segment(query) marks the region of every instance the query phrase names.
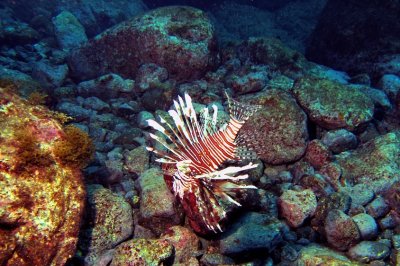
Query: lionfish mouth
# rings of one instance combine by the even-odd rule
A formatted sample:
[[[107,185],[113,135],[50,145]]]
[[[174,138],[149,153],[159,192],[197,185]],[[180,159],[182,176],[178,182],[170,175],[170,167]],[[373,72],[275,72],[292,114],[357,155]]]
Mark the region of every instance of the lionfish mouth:
[[[238,166],[222,167],[226,161],[240,161],[244,159],[254,159],[255,155],[250,149],[238,144],[247,136],[240,135],[239,131],[246,121],[261,107],[259,106],[246,105],[233,100],[228,95],[230,118],[228,122],[219,127],[218,114],[218,106],[212,105],[212,115],[208,108],[204,108],[198,115],[194,109],[191,98],[186,92],[183,100],[180,96],[174,102],[174,109],[167,111],[174,124],[160,117],[160,122],[153,120],[147,120],[149,126],[161,133],[161,136],[150,133],[150,137],[162,145],[163,149],[146,148],[158,156],[157,161],[163,164],[165,181],[182,205],[190,224],[195,231],[200,233],[221,231],[220,221],[226,217],[226,213],[219,200],[224,200],[236,205],[241,206],[232,196],[237,189],[256,189],[256,186],[236,184],[241,180],[248,178],[248,174],[243,174],[244,171],[256,168],[258,164],[249,163],[244,166]]]

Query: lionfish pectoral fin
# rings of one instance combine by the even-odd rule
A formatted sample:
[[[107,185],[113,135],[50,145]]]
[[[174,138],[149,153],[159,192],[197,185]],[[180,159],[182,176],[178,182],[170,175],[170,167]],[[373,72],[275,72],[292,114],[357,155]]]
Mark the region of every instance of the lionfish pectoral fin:
[[[225,94],[227,98],[228,102],[229,114],[230,112],[231,117],[237,120],[238,121],[244,122],[250,118],[253,114],[262,108],[262,105],[252,105],[239,102],[231,98],[225,90]]]

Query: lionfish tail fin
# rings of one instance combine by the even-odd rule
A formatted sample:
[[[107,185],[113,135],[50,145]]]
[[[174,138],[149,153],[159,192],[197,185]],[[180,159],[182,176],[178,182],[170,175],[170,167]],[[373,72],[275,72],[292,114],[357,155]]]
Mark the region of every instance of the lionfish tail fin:
[[[263,107],[260,105],[252,105],[239,102],[233,99],[229,96],[227,92],[225,92],[228,101],[228,105],[230,116],[234,119],[241,122],[245,122],[247,120],[256,112]]]

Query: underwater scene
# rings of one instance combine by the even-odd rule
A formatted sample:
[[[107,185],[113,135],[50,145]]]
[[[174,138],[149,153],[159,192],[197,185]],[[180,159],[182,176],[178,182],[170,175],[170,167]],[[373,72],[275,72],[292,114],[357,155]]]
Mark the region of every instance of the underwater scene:
[[[215,266],[219,265],[278,266],[303,266],[400,265],[400,0],[232,0],[228,1],[158,0],[0,0],[0,266]]]

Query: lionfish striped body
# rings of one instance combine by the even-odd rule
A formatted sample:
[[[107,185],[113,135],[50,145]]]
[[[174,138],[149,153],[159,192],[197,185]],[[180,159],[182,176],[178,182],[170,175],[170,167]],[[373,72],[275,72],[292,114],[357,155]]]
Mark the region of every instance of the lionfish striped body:
[[[218,107],[213,105],[212,117],[207,107],[202,110],[199,121],[189,95],[185,93],[185,101],[180,97],[174,103],[175,109],[168,112],[174,122],[174,126],[161,118],[161,124],[153,120],[147,120],[149,125],[164,135],[165,139],[150,133],[150,136],[164,146],[166,151],[157,150],[147,146],[148,150],[153,152],[161,158],[156,160],[163,164],[165,182],[180,201],[191,226],[197,232],[202,233],[222,231],[219,222],[226,217],[225,211],[219,202],[219,198],[240,206],[241,205],[230,196],[235,190],[243,188],[257,188],[253,186],[237,185],[236,181],[248,178],[247,174],[236,175],[240,172],[257,167],[257,165],[250,163],[242,167],[228,167],[220,169],[223,163],[229,160],[240,160],[240,148],[237,142],[238,132],[245,122],[259,107],[249,106],[232,101],[228,96],[230,115],[230,119],[228,123],[218,129],[217,124]]]

